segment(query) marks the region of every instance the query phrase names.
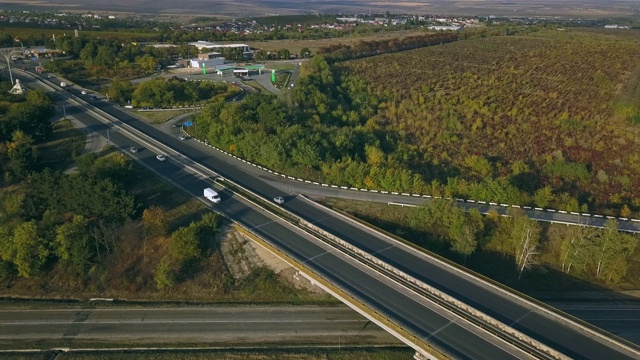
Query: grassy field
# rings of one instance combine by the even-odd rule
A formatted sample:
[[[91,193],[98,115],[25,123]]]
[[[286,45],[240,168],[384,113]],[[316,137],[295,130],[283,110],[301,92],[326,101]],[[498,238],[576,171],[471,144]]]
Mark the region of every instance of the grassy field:
[[[63,119],[55,123],[53,127],[53,135],[51,140],[37,147],[37,149],[40,154],[42,162],[47,166],[57,170],[64,170],[73,162],[73,158],[82,153],[86,143],[86,136],[79,130],[74,128],[69,119]]]
[[[143,119],[150,123],[155,124],[162,124],[176,117],[193,111],[181,110],[177,109],[175,110],[171,110],[149,111],[134,111],[134,115]]]
[[[251,41],[245,42],[252,47],[268,51],[277,51],[281,49],[287,49],[293,54],[299,54],[302,48],[306,47],[310,49],[313,54],[317,53],[318,49],[324,47],[337,44],[354,44],[363,41],[371,41],[385,39],[396,38],[400,39],[408,36],[423,35],[425,31],[407,30],[406,31],[390,32],[386,32],[369,36],[353,36],[316,40],[287,40],[257,41]]]
[[[192,360],[217,359],[240,360],[353,360],[393,360],[412,359],[414,352],[407,348],[384,348],[378,349],[374,348],[364,349],[344,348],[346,349],[337,349],[285,350],[268,350],[262,349],[255,351],[238,351],[234,352],[222,351],[201,351],[183,352],[179,351],[163,352],[114,352],[95,354],[97,353],[61,353],[55,358],[62,360],[96,360],[111,359],[130,360],[137,359],[141,360],[162,358],[168,360]],[[29,357],[24,360],[35,358]]]

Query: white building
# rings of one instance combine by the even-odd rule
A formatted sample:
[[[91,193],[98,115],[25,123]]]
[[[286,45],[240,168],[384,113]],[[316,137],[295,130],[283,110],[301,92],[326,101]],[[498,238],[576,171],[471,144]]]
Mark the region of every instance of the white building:
[[[206,69],[214,69],[218,66],[224,64],[225,58],[220,57],[220,58],[209,59],[205,60],[199,59],[191,59],[190,62],[190,66],[193,68],[202,68],[204,64]]]
[[[238,48],[242,49],[243,53],[252,53],[250,46],[246,44],[218,44],[206,41],[199,41],[195,42],[192,42],[188,44],[198,48],[199,52],[203,53],[203,50],[218,50],[226,48]]]

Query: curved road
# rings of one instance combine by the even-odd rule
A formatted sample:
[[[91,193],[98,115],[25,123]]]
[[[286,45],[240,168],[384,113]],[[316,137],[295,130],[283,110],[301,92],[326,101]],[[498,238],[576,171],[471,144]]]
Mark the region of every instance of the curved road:
[[[284,207],[291,211],[407,273],[474,307],[571,357],[580,359],[599,358],[623,359],[633,357],[609,346],[603,341],[559,323],[533,308],[518,302],[473,279],[466,278],[440,265],[428,257],[399,246],[373,232],[293,196],[288,196]],[[387,281],[342,259],[340,254],[324,251],[285,226],[276,224],[257,211],[225,197],[227,193],[223,192],[223,205],[219,209],[232,218],[237,219],[305,264],[376,309],[382,311],[404,327],[460,358],[495,358],[524,357],[503,345],[499,346],[482,340],[470,328],[435,309],[429,310],[426,305]],[[249,171],[252,167],[210,150],[193,141],[183,142],[104,103],[98,103],[100,107],[142,132],[182,153],[267,198],[282,194],[283,188],[291,184],[278,182],[278,187],[271,186],[276,181],[266,173],[257,176]],[[149,151],[142,151],[139,160],[170,178],[196,196],[201,196],[200,190],[210,184],[184,174],[181,164],[172,162],[158,163]],[[98,128],[107,127],[78,108],[77,118]],[[112,136],[112,140],[124,148],[131,146],[131,140]]]

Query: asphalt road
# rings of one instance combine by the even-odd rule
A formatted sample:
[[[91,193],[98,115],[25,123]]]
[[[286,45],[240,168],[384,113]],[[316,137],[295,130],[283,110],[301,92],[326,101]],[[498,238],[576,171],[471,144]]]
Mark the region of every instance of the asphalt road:
[[[451,321],[437,309],[428,309],[425,305],[402,289],[391,290],[394,285],[341,259],[340,255],[328,252],[296,232],[274,222],[262,214],[231,198],[223,191],[223,205],[218,208],[231,218],[237,219],[302,262],[333,281],[339,286],[388,316],[407,329],[431,341],[460,358],[504,358],[524,356],[479,339],[459,321]],[[302,217],[309,219],[317,225],[425,282],[494,317],[536,339],[574,358],[626,358],[623,354],[580,332],[557,323],[525,306],[519,304],[471,280],[467,280],[435,263],[428,258],[391,244],[385,239],[293,196],[287,196],[286,208]],[[105,104],[98,104],[103,108],[137,129],[180,151],[195,161],[203,164],[268,198],[282,194],[281,190],[262,180],[266,176],[255,177],[245,171],[245,165],[230,158],[206,151],[197,142],[181,142],[175,138],[124,113]],[[142,151],[139,157],[143,163],[170,178],[196,196],[201,196],[200,191],[211,184],[183,173],[181,164],[171,162],[159,163],[149,151]],[[82,111],[75,116],[96,128],[105,127]],[[112,140],[124,148],[131,146],[131,140],[112,136]]]
[[[230,218],[238,221],[258,235],[271,242],[297,260],[332,282],[337,286],[401,326],[457,358],[464,359],[527,359],[528,355],[490,336],[464,321],[446,312],[415,294],[407,291],[395,283],[374,273],[368,268],[358,263],[354,263],[347,256],[320,243],[302,232],[251,207],[235,195],[215,184],[208,178],[194,174],[174,155],[168,154],[169,160],[164,162],[156,160],[156,153],[144,144],[138,143],[118,131],[111,131],[110,139],[112,143],[125,151],[133,145],[142,150],[131,155],[146,166],[195,197],[202,197],[202,188],[215,187],[221,195],[222,203],[215,205],[217,210]],[[105,132],[107,127],[81,108],[70,104],[67,111],[92,131]],[[166,141],[176,141],[187,147],[192,140],[180,141],[173,136],[165,134]],[[294,203],[305,204],[304,200],[288,197],[288,204]],[[271,194],[279,194],[278,189],[270,189]]]
[[[230,307],[120,308],[114,307],[90,309],[82,308],[38,310],[26,309],[0,310],[0,343],[9,343],[20,340],[38,341],[44,339],[54,342],[60,340],[98,340],[105,342],[135,341],[140,342],[162,342],[167,341],[225,343],[259,343],[270,342],[335,344],[339,342],[346,343],[392,344],[399,343],[393,336],[347,307],[253,307]]]
[[[634,304],[598,303],[599,304],[589,303],[561,303],[553,303],[554,306],[563,311],[606,330],[611,333],[626,339],[636,344],[640,344],[640,305]]]

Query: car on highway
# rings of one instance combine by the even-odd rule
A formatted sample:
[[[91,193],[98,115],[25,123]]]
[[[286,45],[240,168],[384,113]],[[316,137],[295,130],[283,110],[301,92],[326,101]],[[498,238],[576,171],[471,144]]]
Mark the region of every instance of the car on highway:
[[[88,93],[86,91],[82,90],[81,93],[82,95],[86,95]]]
[[[131,153],[136,153],[140,150],[139,149],[135,147],[131,147],[130,150]]]
[[[166,156],[162,154],[160,154],[156,156],[156,159],[160,161],[164,161],[166,160]]]
[[[181,123],[176,123],[172,124],[172,128],[173,127],[175,128],[180,127],[184,125]]]
[[[278,197],[274,197],[273,200],[276,203],[280,205],[284,203],[285,201],[285,199],[281,196],[276,196]]]
[[[179,136],[179,140],[182,140],[183,141],[188,139],[188,137],[183,135],[181,136]]]

